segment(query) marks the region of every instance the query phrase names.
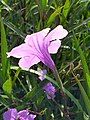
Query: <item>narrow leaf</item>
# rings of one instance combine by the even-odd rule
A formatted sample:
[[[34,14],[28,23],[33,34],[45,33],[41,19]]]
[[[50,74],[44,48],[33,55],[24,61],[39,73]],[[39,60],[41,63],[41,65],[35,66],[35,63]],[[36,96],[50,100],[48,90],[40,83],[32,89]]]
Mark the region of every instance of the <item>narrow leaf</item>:
[[[61,12],[62,7],[57,7],[59,8],[55,9],[54,13],[52,13],[47,22],[47,25],[48,27],[51,26],[52,22],[54,22],[54,21],[57,15],[58,16]]]
[[[20,30],[17,28],[16,27],[14,24],[8,21],[5,21],[4,19],[4,24],[14,32],[22,38],[24,39],[25,38],[25,34]]]
[[[12,9],[6,4],[5,0],[0,0],[1,2],[4,6],[7,11],[11,11]]]
[[[43,11],[46,7],[48,3],[48,0],[41,0],[42,7]]]
[[[72,73],[75,79],[78,84],[80,90],[85,104],[86,106],[87,111],[90,118],[90,100],[87,95],[82,85],[78,79],[77,76],[74,75],[74,73]]]
[[[6,36],[4,26],[3,21],[0,15],[0,21],[1,19],[0,23],[1,21],[1,56],[2,66],[2,70],[3,82],[4,82],[6,78],[7,68],[7,64],[8,60],[7,62],[7,57],[6,53],[8,50]]]
[[[67,96],[74,102],[78,109],[79,110],[83,112],[82,106],[81,106],[79,102],[68,90],[64,88],[64,91]]]
[[[66,3],[65,1],[64,7],[62,12],[65,18],[66,18],[70,9],[70,0],[66,0]]]
[[[76,48],[80,56],[81,61],[83,69],[84,76],[86,80],[87,86],[87,91],[89,98],[90,96],[90,73],[86,60],[84,53],[81,48],[79,44],[79,40],[74,36],[75,38],[75,42]]]

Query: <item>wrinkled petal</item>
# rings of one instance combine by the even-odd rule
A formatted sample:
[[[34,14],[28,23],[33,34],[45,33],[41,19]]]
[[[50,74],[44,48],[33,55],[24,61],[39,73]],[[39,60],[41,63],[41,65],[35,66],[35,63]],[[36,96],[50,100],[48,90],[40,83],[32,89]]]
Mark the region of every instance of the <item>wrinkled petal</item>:
[[[56,54],[61,45],[61,41],[59,40],[54,40],[56,41],[52,41],[49,46],[48,49],[49,53],[55,54],[55,52]]]
[[[40,60],[37,56],[33,55],[29,56],[31,57],[28,56],[24,57],[19,60],[19,66],[24,70],[29,70],[29,68],[35,64],[39,63],[40,61]]]
[[[56,89],[55,88],[52,84],[53,83],[48,82],[50,83],[47,84],[43,87],[44,91],[46,94],[48,99],[53,99],[55,96]]]
[[[29,56],[31,52],[32,48],[26,44],[25,43],[20,45],[19,46],[14,48],[9,52],[7,53],[8,57],[12,56],[18,58],[24,57],[25,56]]]
[[[17,110],[15,109],[10,109],[3,114],[3,119],[6,120],[15,120],[16,117],[17,119]]]

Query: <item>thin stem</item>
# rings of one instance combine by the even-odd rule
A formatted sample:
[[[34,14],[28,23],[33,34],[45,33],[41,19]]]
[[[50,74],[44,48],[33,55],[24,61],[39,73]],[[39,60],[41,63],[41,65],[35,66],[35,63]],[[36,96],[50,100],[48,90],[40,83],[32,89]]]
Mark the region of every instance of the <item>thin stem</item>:
[[[17,79],[18,79],[19,82],[22,87],[27,94],[28,91],[27,90],[21,81],[18,76],[20,72],[21,69],[18,69],[15,74],[13,82],[13,87]]]
[[[63,84],[61,80],[58,72],[56,66],[53,72],[55,77],[55,78],[59,84],[62,94],[62,96],[64,100],[64,112],[65,110],[64,114],[68,115],[69,111],[68,113],[67,106],[66,95],[65,94]],[[69,120],[70,120],[69,116],[67,116]]]
[[[17,78],[20,83],[20,84],[26,93],[28,93],[28,92],[24,85],[18,77]]]
[[[63,84],[61,80],[58,72],[56,66],[53,72],[55,77],[55,78],[59,85],[62,92],[64,92],[64,89]]]

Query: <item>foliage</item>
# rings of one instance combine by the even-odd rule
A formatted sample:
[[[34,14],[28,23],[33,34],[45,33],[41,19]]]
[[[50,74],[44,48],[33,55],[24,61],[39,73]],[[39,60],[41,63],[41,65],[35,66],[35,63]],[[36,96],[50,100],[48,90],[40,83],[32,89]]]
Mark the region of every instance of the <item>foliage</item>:
[[[26,109],[33,111],[37,114],[36,120],[90,120],[90,0],[25,0],[0,0],[0,19],[1,37],[1,41],[0,45],[1,49],[0,60],[0,100],[0,116],[1,120],[2,120],[2,116],[5,111],[9,108],[15,108],[19,110]],[[54,28],[59,24],[63,25],[69,32],[68,36],[62,40],[62,44],[57,54],[52,56],[55,62],[61,80],[63,84],[63,92],[65,93],[65,97],[61,91],[58,83],[55,79],[51,71],[40,63],[40,64],[33,67],[29,71],[25,71],[21,70],[18,66],[18,60],[14,58],[7,58],[6,53],[16,46],[24,42],[25,36],[41,30],[47,27]],[[51,100],[47,99],[46,95],[42,88],[48,81],[52,82],[54,86],[55,86],[57,90],[55,99]],[[44,77],[47,78],[43,81],[38,80],[38,75],[40,74],[36,68],[44,69],[45,67],[48,71],[48,74]]]

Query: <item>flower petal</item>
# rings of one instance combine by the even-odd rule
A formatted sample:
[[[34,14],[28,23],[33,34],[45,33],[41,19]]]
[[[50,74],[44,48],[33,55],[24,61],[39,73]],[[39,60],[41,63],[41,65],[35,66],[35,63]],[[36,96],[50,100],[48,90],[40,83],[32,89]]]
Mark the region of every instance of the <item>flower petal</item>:
[[[15,109],[10,109],[3,114],[3,119],[6,120],[15,120],[17,117],[17,110]]]
[[[57,39],[62,39],[67,36],[68,32],[66,29],[64,29],[62,25],[59,25],[48,34],[47,39],[49,39],[51,41]]]
[[[43,29],[42,31],[29,35],[26,36],[25,41],[25,42],[34,48],[39,52],[41,52],[43,45],[43,41],[45,37],[48,33],[50,29],[51,28],[45,28],[47,29]]]
[[[40,61],[40,59],[36,56],[32,55],[31,54],[29,58],[29,56],[24,57],[19,60],[19,66],[24,70],[29,70],[29,68],[35,64],[39,63]]]
[[[55,97],[55,94],[56,90],[54,86],[53,87],[52,83],[48,82],[50,83],[48,83],[43,87],[44,91],[46,94],[48,99],[51,99]]]
[[[12,56],[18,58],[24,57],[25,56],[29,56],[32,50],[32,48],[26,44],[25,43],[20,45],[19,46],[12,49],[11,51],[7,53],[8,57]]]
[[[18,113],[18,117],[16,118],[21,118],[21,120],[23,119],[26,120],[26,119],[29,114],[28,110],[23,110],[19,112]]]
[[[26,120],[34,120],[35,117],[36,119],[36,115],[30,114],[29,114]]]
[[[41,35],[43,39],[48,33],[50,29],[51,28],[45,28],[47,29],[43,29],[43,30],[36,33],[30,34],[32,35],[27,35],[25,39],[25,42],[28,43],[29,43],[29,45],[33,46],[32,37],[33,37],[37,38],[35,37],[38,36],[40,37]],[[40,39],[39,38],[39,40],[40,40]]]
[[[61,45],[61,41],[59,40],[54,40],[56,41],[52,41],[49,46],[48,49],[49,53],[55,54],[55,52],[56,54]]]

